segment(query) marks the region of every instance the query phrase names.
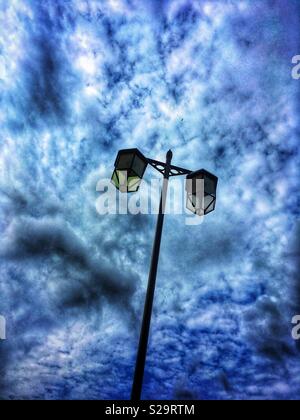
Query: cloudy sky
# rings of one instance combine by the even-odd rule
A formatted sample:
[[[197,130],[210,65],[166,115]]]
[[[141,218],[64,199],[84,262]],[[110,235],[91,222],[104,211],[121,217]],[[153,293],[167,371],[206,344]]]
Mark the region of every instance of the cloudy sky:
[[[296,0],[0,0],[0,314],[7,318],[7,341],[0,341],[0,399],[129,399],[155,223],[154,215],[99,215],[96,210],[98,180],[111,175],[118,149],[136,147],[152,159],[163,159],[166,151],[172,147],[175,164],[196,170],[203,167],[219,176],[218,207],[200,226],[186,226],[186,215],[169,215],[166,220],[143,394],[143,398],[188,399],[298,399],[300,394],[300,345],[291,338],[291,317],[300,313],[299,134],[298,116],[300,81],[291,79],[292,57],[300,53],[300,8]],[[149,169],[146,180],[156,175]]]

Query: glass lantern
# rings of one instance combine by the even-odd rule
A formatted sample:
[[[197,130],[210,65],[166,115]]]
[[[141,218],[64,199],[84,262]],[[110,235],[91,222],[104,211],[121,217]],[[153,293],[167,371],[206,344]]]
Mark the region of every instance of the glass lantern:
[[[136,192],[139,190],[141,182],[148,164],[148,162],[144,155],[137,149],[128,149],[119,151],[115,164],[115,169],[112,178],[112,182],[118,190],[119,190],[123,193],[127,193]]]
[[[218,178],[214,175],[207,171],[203,169],[192,173],[187,176],[186,186],[187,196],[187,208],[192,212],[200,216],[203,216],[208,214],[215,210],[216,204],[216,194],[217,190]]]

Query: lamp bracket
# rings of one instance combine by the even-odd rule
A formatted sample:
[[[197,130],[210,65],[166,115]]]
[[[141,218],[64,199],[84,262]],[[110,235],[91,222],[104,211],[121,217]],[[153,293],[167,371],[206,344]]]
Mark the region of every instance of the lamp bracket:
[[[148,159],[148,163],[155,169],[163,175],[165,175],[166,167],[167,167],[166,163],[158,161],[152,159]],[[173,176],[178,176],[187,175],[193,172],[186,169],[171,165],[170,168],[170,177]]]
[[[170,169],[170,176],[177,176],[188,175],[192,173],[192,171],[179,167],[175,166],[172,165]]]
[[[166,165],[166,163],[158,161],[152,159],[148,159],[148,163],[155,169],[163,175],[165,175]]]

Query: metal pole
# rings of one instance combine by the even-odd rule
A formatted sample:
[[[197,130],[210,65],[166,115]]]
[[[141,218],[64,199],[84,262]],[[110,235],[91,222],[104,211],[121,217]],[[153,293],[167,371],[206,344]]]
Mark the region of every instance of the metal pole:
[[[137,401],[141,399],[141,395],[144,375],[145,365],[151,320],[154,296],[158,266],[161,242],[164,220],[166,202],[171,163],[173,155],[171,150],[167,153],[166,166],[165,171],[159,211],[155,236],[152,255],[151,266],[149,275],[148,286],[145,303],[138,351],[133,384],[131,396],[131,400]]]

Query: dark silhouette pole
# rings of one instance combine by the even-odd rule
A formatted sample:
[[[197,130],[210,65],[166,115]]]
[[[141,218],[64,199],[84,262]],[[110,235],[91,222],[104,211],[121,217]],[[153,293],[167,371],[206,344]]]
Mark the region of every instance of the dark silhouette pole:
[[[164,220],[167,194],[173,154],[170,149],[166,157],[166,164],[164,172],[164,179],[162,191],[159,211],[155,236],[150,270],[146,297],[142,324],[138,351],[135,370],[133,385],[132,389],[131,400],[140,400],[141,396],[147,352],[153,304],[158,266],[161,242]]]

